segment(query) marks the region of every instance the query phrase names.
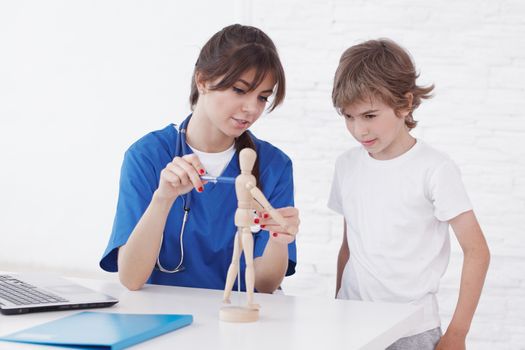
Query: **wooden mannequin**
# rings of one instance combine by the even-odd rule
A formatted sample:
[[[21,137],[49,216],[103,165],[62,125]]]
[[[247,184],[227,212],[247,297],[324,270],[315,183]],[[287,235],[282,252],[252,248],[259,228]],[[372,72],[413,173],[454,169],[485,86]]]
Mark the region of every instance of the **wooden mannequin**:
[[[256,186],[256,178],[251,173],[257,156],[254,150],[246,148],[239,153],[239,159],[241,171],[240,175],[236,177],[235,183],[238,202],[238,208],[235,214],[235,224],[237,227],[237,232],[235,238],[232,261],[229,267],[224,292],[223,302],[230,305],[230,297],[232,288],[236,278],[239,266],[240,255],[244,251],[246,264],[245,279],[246,283],[247,303],[247,307],[226,306],[221,308],[220,315],[221,320],[232,322],[251,322],[256,321],[259,317],[259,305],[255,304],[253,299],[254,295],[254,285],[255,279],[253,261],[253,237],[250,227],[254,221],[253,212],[255,208],[260,211],[266,210],[270,216],[290,234],[294,236],[297,232],[296,227],[289,227],[283,217],[273,208],[264,195]]]

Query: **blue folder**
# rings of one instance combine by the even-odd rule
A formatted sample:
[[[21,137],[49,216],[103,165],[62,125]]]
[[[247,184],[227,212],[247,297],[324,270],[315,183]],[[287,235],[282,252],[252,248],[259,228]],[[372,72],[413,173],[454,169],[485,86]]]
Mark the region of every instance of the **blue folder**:
[[[66,347],[87,349],[91,348],[119,350],[188,325],[192,323],[193,319],[192,315],[166,314],[126,314],[95,312],[83,312],[72,315],[40,325],[22,330],[0,338],[5,341]]]

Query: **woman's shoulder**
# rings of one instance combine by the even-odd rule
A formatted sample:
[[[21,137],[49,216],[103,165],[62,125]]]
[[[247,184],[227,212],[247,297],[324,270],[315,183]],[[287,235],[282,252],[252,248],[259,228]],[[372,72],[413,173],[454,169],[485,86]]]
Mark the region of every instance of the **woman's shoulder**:
[[[156,168],[162,168],[175,157],[176,146],[178,141],[178,131],[172,123],[162,129],[156,130],[148,133],[137,140],[129,147],[125,153],[124,160],[126,164],[136,164]]]
[[[152,131],[143,136],[136,141],[129,147],[128,152],[158,152],[159,149],[164,149],[170,153],[174,153],[175,147],[178,140],[178,132],[175,124],[170,124],[163,128],[158,130]]]

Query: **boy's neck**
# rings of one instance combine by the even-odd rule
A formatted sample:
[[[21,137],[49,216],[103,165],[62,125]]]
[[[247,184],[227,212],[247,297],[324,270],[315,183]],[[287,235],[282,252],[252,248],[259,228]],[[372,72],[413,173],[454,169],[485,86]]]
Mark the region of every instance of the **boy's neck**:
[[[398,157],[409,151],[416,144],[417,140],[408,132],[404,132],[400,137],[390,144],[387,148],[382,151],[378,153],[374,154],[368,153],[371,157],[377,160],[390,160]]]

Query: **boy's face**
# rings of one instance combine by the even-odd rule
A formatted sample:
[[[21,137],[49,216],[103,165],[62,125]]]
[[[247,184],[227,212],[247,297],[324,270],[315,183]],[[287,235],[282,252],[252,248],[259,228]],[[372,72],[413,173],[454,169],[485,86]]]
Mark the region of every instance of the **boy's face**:
[[[386,160],[394,158],[404,153],[412,147],[414,139],[409,133],[409,131],[405,124],[405,115],[409,111],[401,111],[397,116],[393,108],[385,104],[380,99],[374,98],[370,98],[345,107],[342,111],[345,118],[347,128],[354,138],[361,143],[373,158],[380,160]]]

